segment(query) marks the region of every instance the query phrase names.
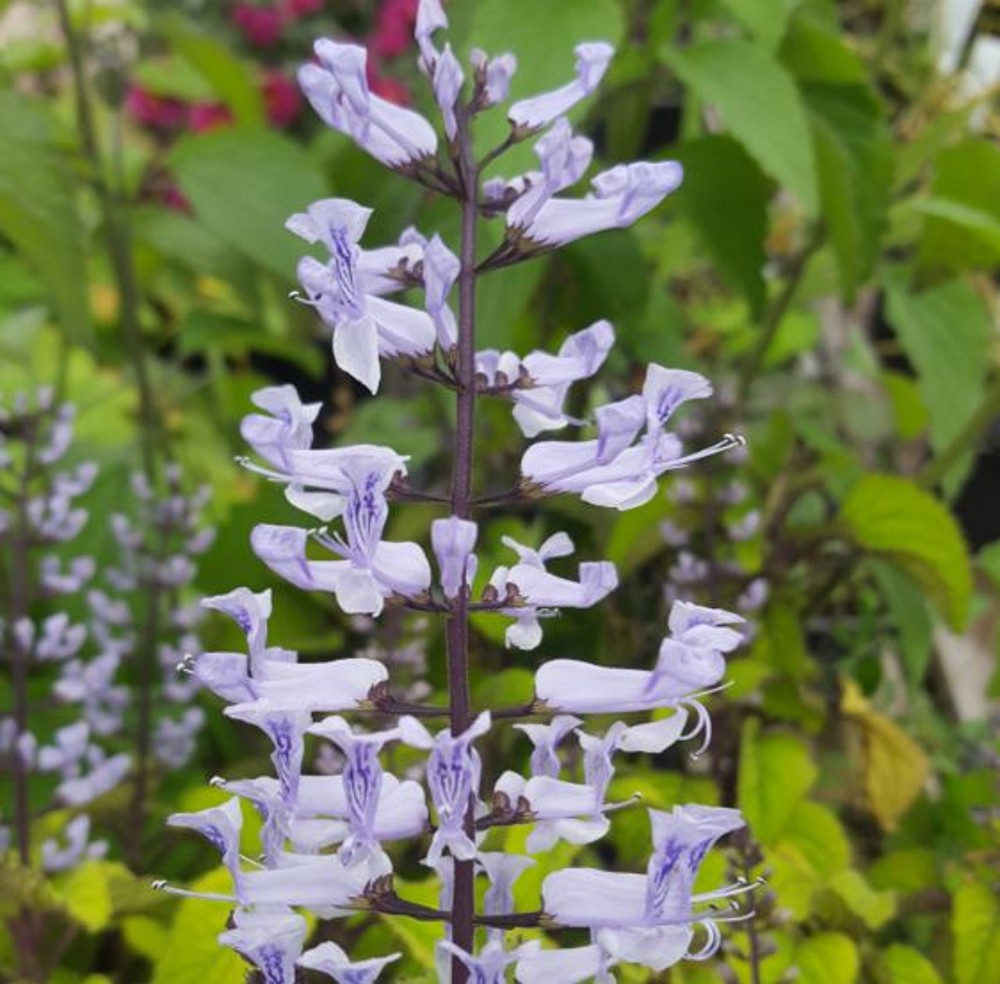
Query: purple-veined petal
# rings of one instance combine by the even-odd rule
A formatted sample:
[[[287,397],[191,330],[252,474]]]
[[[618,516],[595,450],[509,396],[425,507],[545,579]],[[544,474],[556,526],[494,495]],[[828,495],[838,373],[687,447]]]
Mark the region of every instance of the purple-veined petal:
[[[379,958],[372,958],[360,961],[351,961],[347,954],[333,942],[325,942],[304,952],[298,960],[298,965],[330,977],[339,984],[374,984],[386,966],[400,959],[401,954],[397,953]]]
[[[542,903],[544,912],[558,925],[569,927],[634,927],[646,924],[646,877],[638,874],[610,872],[594,869],[571,868],[558,871],[546,877],[542,885]]]
[[[236,950],[257,967],[260,972],[262,984],[295,984],[295,965],[307,932],[307,925],[304,918],[289,910],[249,910],[237,909],[233,916],[234,928],[220,934],[218,938],[220,944]]]

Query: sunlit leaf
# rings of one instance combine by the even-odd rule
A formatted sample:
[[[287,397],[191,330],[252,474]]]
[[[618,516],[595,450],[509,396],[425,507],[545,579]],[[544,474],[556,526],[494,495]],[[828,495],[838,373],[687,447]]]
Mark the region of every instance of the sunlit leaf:
[[[860,726],[863,759],[862,768],[864,787],[869,807],[883,829],[892,830],[922,790],[929,771],[929,764],[922,750],[899,725],[886,716],[872,709],[855,683],[847,679],[844,683],[842,706],[843,713]]]
[[[840,520],[845,531],[859,548],[889,560],[919,580],[956,630],[960,630],[966,618],[972,590],[971,565],[962,535],[952,514],[933,496],[906,479],[885,474],[869,474],[852,486],[841,507]]]

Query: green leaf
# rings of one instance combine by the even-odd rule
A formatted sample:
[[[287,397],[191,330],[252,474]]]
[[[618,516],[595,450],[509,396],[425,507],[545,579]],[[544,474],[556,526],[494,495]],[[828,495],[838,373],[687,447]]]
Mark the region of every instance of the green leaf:
[[[737,799],[756,839],[766,846],[773,843],[779,838],[798,805],[815,781],[817,773],[806,746],[792,735],[783,733],[760,734],[760,721],[750,717],[743,726]]]
[[[894,269],[886,276],[887,316],[907,356],[917,370],[917,386],[930,416],[930,439],[933,448],[940,453],[960,431],[979,405],[988,371],[992,333],[991,318],[981,298],[971,286],[957,279],[919,292],[913,290],[904,269]],[[953,468],[949,477],[959,480],[965,470]]]
[[[880,563],[875,568],[875,575],[895,630],[900,653],[908,682],[915,688],[922,684],[930,661],[933,643],[932,635],[933,625],[922,593],[915,583],[894,567]]]
[[[969,136],[955,145],[942,150],[935,161],[935,174],[931,189],[931,199],[920,202],[917,207],[928,216],[919,245],[918,262],[921,269],[937,274],[976,268],[993,269],[1000,261],[1000,149],[989,139]]]
[[[57,884],[57,890],[72,917],[90,932],[96,932],[109,926],[112,914],[112,899],[109,884],[108,873],[105,862],[90,860],[69,872],[66,877]]]
[[[892,145],[882,106],[867,87],[820,84],[809,84],[802,89],[813,127],[823,214],[837,263],[842,296],[849,300],[869,276],[879,255],[881,240],[885,229],[892,170]]]
[[[870,930],[878,930],[893,917],[896,911],[896,893],[892,891],[880,891],[873,888],[856,869],[846,869],[833,876],[828,883],[830,889],[840,898],[850,911],[860,918]]]
[[[782,831],[780,842],[782,846],[791,845],[799,851],[802,857],[812,868],[817,878],[824,880],[845,869],[850,861],[851,847],[843,826],[833,812],[823,805],[803,799],[796,805]]]
[[[897,433],[902,440],[912,440],[921,434],[928,427],[929,414],[920,397],[917,385],[913,378],[894,371],[884,371],[881,376],[881,380],[892,405]]]
[[[802,0],[723,0],[734,16],[755,36],[761,45],[771,51],[777,48],[785,32],[791,13]]]
[[[3,134],[3,151],[0,155],[0,232],[12,242],[47,288],[61,329],[75,342],[88,344],[91,340],[84,234],[74,201],[74,177],[63,149],[57,145],[49,119],[35,104],[17,92],[0,93],[0,130]]]
[[[815,214],[818,204],[816,163],[806,114],[800,95],[785,68],[764,50],[746,41],[732,39],[700,42],[684,48],[663,47],[660,55],[701,100],[716,106],[730,132],[769,174],[797,196],[808,213]]]
[[[168,943],[160,959],[156,962],[151,984],[244,984],[248,966],[233,950],[218,945],[217,936],[226,929],[226,909],[196,898],[187,898],[180,902],[169,930]],[[190,887],[198,892],[230,892],[232,888],[231,875],[223,868],[218,868],[199,879]]]
[[[453,38],[465,38],[465,44],[454,42],[459,50],[475,46],[493,54],[510,51],[518,58],[518,70],[511,81],[511,100],[517,100],[564,85],[574,77],[574,46],[585,41],[606,41],[616,46],[624,36],[626,26],[621,5],[615,0],[546,0],[545,4],[531,0],[479,0],[472,4],[454,4]],[[495,108],[477,120],[476,148],[487,150],[503,141],[510,129],[503,111]],[[529,142],[502,156],[498,173],[509,174],[536,167],[537,162]],[[577,119],[593,105],[593,96],[570,111],[570,120]]]
[[[241,129],[222,131],[181,139],[169,157],[183,192],[191,202],[199,220],[229,246],[287,282],[292,282],[297,261],[306,251],[305,243],[284,229],[287,217],[326,195],[325,184],[315,164],[298,144],[279,134],[263,130]]]
[[[859,971],[859,959],[856,945],[850,937],[837,932],[821,932],[806,938],[795,949],[794,965],[798,968],[797,984],[855,984]]]
[[[942,979],[933,965],[918,951],[901,943],[893,943],[881,955],[881,962],[886,974],[886,984],[942,984]]]
[[[730,285],[744,296],[754,319],[760,316],[765,300],[763,269],[766,261],[764,242],[767,229],[768,182],[757,164],[734,139],[720,135],[706,137],[677,147],[673,155],[685,166],[685,180],[673,199],[676,210],[693,225],[712,259]]]
[[[967,882],[958,888],[953,897],[952,932],[954,941],[953,966],[955,984],[997,984],[1000,980],[1000,900],[993,888],[978,882]]]
[[[872,474],[864,477],[852,486],[841,507],[840,520],[845,531],[859,548],[888,560],[913,576],[923,585],[953,628],[959,632],[965,623],[972,592],[972,572],[966,546],[954,517],[936,498],[906,479],[890,475]]]
[[[833,24],[827,23],[803,5],[794,14],[786,32],[780,51],[781,61],[800,81],[842,85],[865,85],[868,80],[868,72],[862,59],[843,39],[834,14]]]

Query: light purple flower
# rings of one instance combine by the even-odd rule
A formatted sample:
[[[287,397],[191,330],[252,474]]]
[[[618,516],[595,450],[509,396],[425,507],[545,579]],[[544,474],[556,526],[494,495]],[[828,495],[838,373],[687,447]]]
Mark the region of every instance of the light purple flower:
[[[473,49],[470,53],[470,60],[476,73],[477,83],[482,90],[481,104],[484,108],[506,101],[509,94],[510,82],[517,68],[517,59],[513,54],[505,53],[490,59],[481,49]]]
[[[62,830],[61,836],[65,843],[61,844],[54,838],[46,838],[41,844],[42,868],[47,873],[63,871],[76,866],[83,858],[98,859],[106,854],[108,846],[106,841],[89,842],[91,822],[87,814],[80,814],[70,820]]]
[[[481,775],[481,758],[471,743],[489,731],[491,724],[490,712],[483,712],[475,719],[467,730],[457,737],[448,728],[432,737],[425,727],[413,717],[407,716],[400,719],[399,724],[402,739],[412,746],[431,750],[427,766],[427,782],[438,816],[438,824],[425,862],[433,865],[446,849],[458,860],[472,860],[476,855],[476,845],[464,829],[466,815],[474,799],[478,797]]]
[[[435,154],[437,149],[437,137],[432,126],[419,114],[391,103],[371,93],[366,79],[367,53],[363,47],[319,39],[313,47],[320,65],[306,64],[297,72],[300,87],[313,108],[327,125],[352,138],[359,146],[385,165],[404,170]]]
[[[380,851],[376,828],[384,775],[378,756],[385,743],[399,739],[401,735],[399,728],[373,733],[355,733],[342,717],[330,717],[310,727],[309,731],[333,741],[341,750],[346,760],[341,777],[346,803],[350,833],[338,854],[345,865],[352,866]],[[426,821],[426,811],[421,800],[417,807],[416,815],[403,823],[404,830],[421,829]],[[324,785],[329,787],[333,784],[328,781]]]
[[[303,735],[313,722],[308,710],[276,707],[264,699],[250,703],[230,705],[225,711],[226,716],[254,725],[264,731],[272,743],[274,750],[271,757],[281,784],[282,799],[290,806],[295,803],[301,771],[304,746]]]
[[[303,404],[295,388],[287,384],[282,386],[265,387],[254,392],[251,397],[252,402],[267,414],[248,414],[241,422],[241,435],[260,457],[282,470],[288,467],[288,451],[311,447],[313,439],[313,425],[321,408],[321,403]]]
[[[218,938],[220,943],[237,951],[259,969],[263,984],[295,984],[296,976],[295,965],[307,933],[307,925],[304,918],[290,910],[280,908],[276,910],[261,909],[257,910],[236,909],[233,915],[234,928],[220,934]]]
[[[508,235],[524,249],[546,249],[561,246],[586,236],[612,229],[629,227],[662,202],[665,197],[679,187],[683,178],[683,169],[676,161],[655,162],[639,162],[618,166],[595,176],[591,183],[592,193],[582,199],[552,197],[543,202],[528,222],[520,226],[508,226]]]
[[[551,778],[557,778],[561,769],[561,765],[555,749],[567,734],[582,723],[582,719],[569,715],[557,715],[547,724],[521,723],[513,726],[526,734],[534,746],[530,761],[533,776],[547,776]]]
[[[346,199],[327,199],[311,204],[306,212],[293,215],[285,225],[288,229],[308,242],[323,242],[332,257],[324,264],[312,257],[305,257],[299,262],[298,275],[308,299],[333,331],[333,355],[341,369],[361,382],[373,393],[377,391],[381,376],[379,357],[416,356],[432,350],[435,339],[435,324],[425,311],[387,300],[381,296],[392,282],[388,277],[389,272],[404,256],[413,258],[411,249],[381,250],[367,256],[358,245],[372,211]]]
[[[478,984],[507,984],[507,967],[540,948],[538,941],[530,941],[513,950],[505,950],[501,940],[495,939],[486,943],[477,956],[472,956],[449,940],[443,940],[437,944],[439,949],[454,956],[469,969],[469,980]]]
[[[506,645],[526,650],[535,649],[543,639],[539,616],[551,614],[547,609],[567,607],[586,608],[595,605],[617,587],[617,572],[611,562],[587,562],[579,564],[579,581],[574,582],[549,573],[543,565],[549,558],[563,556],[572,550],[572,541],[563,533],[549,538],[537,552],[505,537],[503,543],[517,552],[521,560],[511,568],[498,567],[491,576],[490,584],[499,599],[512,600],[514,604],[500,608],[501,613],[516,620],[505,632]]]
[[[402,466],[400,457],[387,448],[363,446],[359,448],[296,452],[292,457],[293,474],[301,484],[321,488],[330,493],[326,514],[342,514],[346,537],[315,532],[317,542],[344,559],[335,561],[311,561],[306,558],[307,531],[291,527],[258,525],[251,534],[251,543],[258,556],[274,571],[302,589],[332,591],[345,611],[352,614],[380,614],[386,596],[416,597],[429,590],[431,570],[421,548],[416,543],[391,543],[380,540],[389,515],[385,491]]]
[[[423,255],[423,272],[427,311],[434,323],[439,344],[446,351],[452,350],[457,342],[457,328],[454,314],[448,304],[448,296],[460,273],[461,265],[457,256],[448,248],[439,235],[435,234],[426,244]]]
[[[576,60],[576,78],[558,89],[514,103],[508,111],[508,119],[515,128],[521,130],[533,130],[543,127],[564,114],[577,103],[595,90],[603,77],[614,53],[613,47],[605,42],[589,42],[580,44],[575,48]]]
[[[433,521],[431,525],[431,543],[439,565],[441,586],[447,598],[454,599],[470,585],[476,569],[477,559],[473,553],[479,528],[475,522],[452,516],[448,518]]]
[[[589,167],[593,154],[593,144],[588,138],[573,135],[569,122],[562,116],[536,143],[534,148],[541,165],[541,170],[527,173],[520,178],[518,184],[524,189],[507,211],[506,223],[510,230],[525,230],[529,228],[543,206],[554,195],[578,182]]]
[[[664,432],[663,428],[677,407],[687,400],[704,398],[712,393],[709,382],[698,374],[650,364],[643,393],[599,408],[596,412],[598,435],[596,440],[571,442],[547,441],[533,443],[522,458],[521,469],[526,480],[546,493],[559,492],[578,493],[585,502],[625,510],[645,504],[655,495],[658,476],[696,460],[737,446],[743,440],[729,435],[714,446],[683,456],[680,442],[675,435]],[[645,435],[638,437],[645,426]]]
[[[339,946],[332,942],[325,942],[304,952],[298,960],[298,965],[332,978],[338,984],[374,984],[386,966],[400,959],[401,953],[395,953],[384,957],[352,962],[348,956]]]

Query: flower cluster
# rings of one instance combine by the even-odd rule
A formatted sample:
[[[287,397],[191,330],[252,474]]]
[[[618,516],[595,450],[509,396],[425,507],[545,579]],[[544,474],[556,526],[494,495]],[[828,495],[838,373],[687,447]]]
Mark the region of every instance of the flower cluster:
[[[130,768],[130,756],[108,748],[127,698],[123,688],[112,683],[118,658],[102,652],[91,656],[86,624],[74,620],[62,606],[79,593],[95,574],[94,558],[74,553],[72,545],[88,520],[87,510],[77,503],[96,478],[97,468],[90,462],[69,466],[62,463],[72,443],[74,407],[55,403],[51,390],[40,390],[31,399],[21,393],[0,410],[0,551],[7,560],[0,583],[0,634],[9,675],[11,704],[0,715],[0,763],[12,782],[12,813],[0,827],[0,845],[15,847],[23,864],[33,861],[31,831],[34,808],[29,806],[32,775],[49,774],[57,781],[48,809],[65,811],[62,831],[40,845],[40,864],[48,872],[72,867],[85,857],[102,856],[108,844],[91,838],[91,819],[82,809],[118,785]],[[32,706],[31,693],[42,679],[57,700],[56,706]]]
[[[696,373],[650,364],[642,390],[595,408],[592,420],[574,419],[565,410],[569,388],[599,371],[615,339],[612,326],[602,320],[568,337],[556,354],[475,351],[476,278],[589,234],[629,225],[657,206],[682,179],[676,162],[622,164],[596,174],[584,199],[563,195],[590,167],[594,146],[573,131],[565,114],[597,87],[614,52],[603,42],[578,45],[575,77],[559,89],[509,105],[510,135],[503,147],[533,138],[539,168],[511,180],[485,180],[470,139],[474,117],[506,100],[516,59],[473,51],[468,71],[436,36],[448,24],[438,0],[421,0],[414,19],[420,69],[430,81],[443,121],[443,137],[418,113],[389,103],[369,89],[364,49],[324,39],[316,43],[317,61],[300,69],[300,85],[320,117],[392,170],[460,203],[462,236],[455,252],[440,237],[409,229],[388,247],[361,246],[371,210],[343,198],[316,202],[289,220],[288,229],[323,252],[299,263],[302,296],[330,329],[336,364],[374,393],[380,388],[383,361],[393,359],[455,392],[454,469],[447,499],[414,490],[405,455],[387,446],[312,447],[318,404],[304,404],[290,385],[259,390],[241,431],[254,453],[244,464],[282,486],[289,503],[309,516],[308,526],[260,524],[251,533],[253,551],[276,575],[302,590],[326,593],[350,616],[377,618],[389,609],[443,618],[449,682],[445,704],[400,699],[384,663],[362,654],[309,664],[267,639],[272,594],[240,588],[204,602],[233,620],[247,639],[245,652],[203,652],[188,663],[192,675],[229,704],[225,714],[262,730],[271,745],[274,776],[214,780],[231,797],[206,811],[173,815],[171,824],[199,831],[218,849],[232,879],[232,892],[211,896],[236,908],[220,942],[237,950],[272,984],[292,984],[299,965],[340,981],[373,981],[398,954],[356,962],[331,942],[307,949],[303,908],[326,920],[360,910],[445,923],[438,951],[440,979],[498,984],[512,971],[520,982],[609,981],[615,964],[639,964],[659,972],[684,958],[703,959],[717,952],[725,916],[715,903],[747,892],[745,883],[696,892],[698,868],[717,840],[744,825],[737,810],[688,804],[649,812],[651,848],[645,872],[619,873],[581,865],[545,876],[538,910],[518,911],[514,886],[518,876],[560,841],[587,846],[607,834],[618,810],[635,807],[635,798],[608,799],[619,753],[655,754],[712,732],[703,699],[723,682],[727,655],[743,641],[739,615],[677,600],[656,658],[647,669],[628,669],[572,659],[543,659],[535,668],[533,697],[525,706],[473,709],[469,697],[470,615],[506,618],[506,645],[529,651],[542,646],[545,614],[595,606],[618,587],[614,564],[587,559],[572,578],[549,569],[575,550],[569,535],[558,531],[537,547],[504,537],[512,563],[484,571],[476,546],[490,531],[471,518],[475,507],[568,493],[594,505],[624,511],[650,501],[663,474],[740,445],[733,435],[687,453],[671,424],[681,405],[712,395],[710,382]],[[507,398],[526,437],[566,427],[595,428],[593,438],[536,441],[526,450],[513,489],[502,496],[473,495],[474,407],[478,398]],[[421,838],[424,864],[438,877],[438,909],[397,895],[391,853],[396,842]],[[449,514],[431,522],[429,544],[391,539],[393,509],[409,499],[440,501]],[[531,770],[495,769],[488,752],[499,725],[516,718]],[[242,801],[248,800],[263,817],[261,866],[246,867],[241,851]],[[537,931],[526,943],[508,934],[529,929],[589,931],[588,945],[550,950]],[[319,740],[336,747],[334,771],[306,773],[307,749]],[[486,257],[476,255],[478,222],[503,221],[503,242]],[[527,824],[526,855],[504,852],[495,830]],[[392,760],[424,763],[402,780],[386,769]],[[613,715],[610,726],[587,725],[579,715]],[[422,306],[394,297],[408,288],[422,291]],[[478,877],[488,882],[480,912],[475,903]]]

